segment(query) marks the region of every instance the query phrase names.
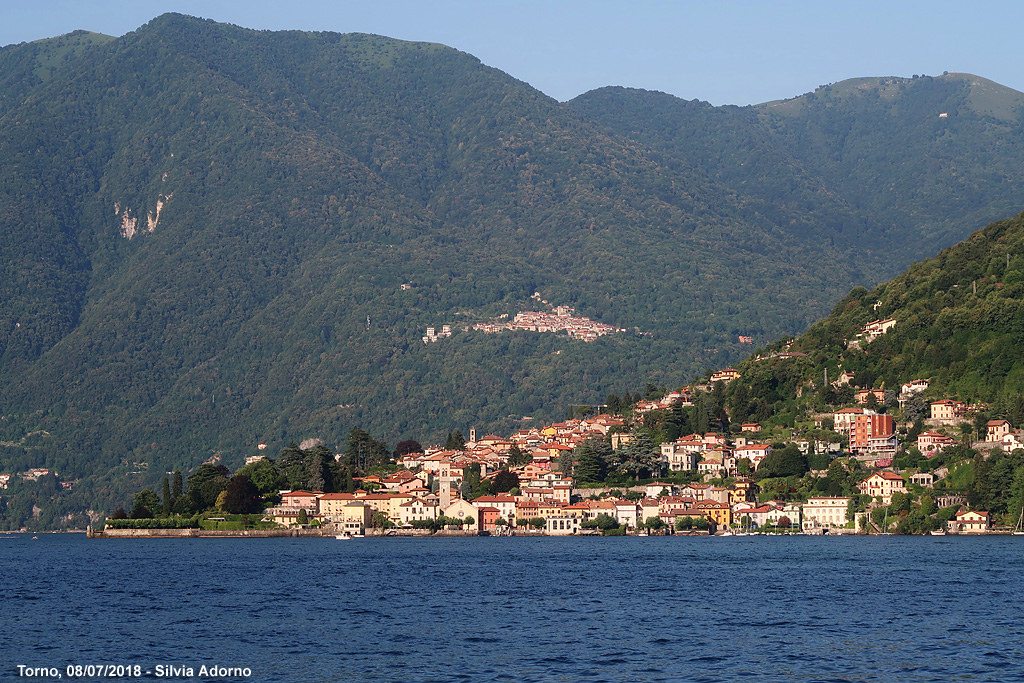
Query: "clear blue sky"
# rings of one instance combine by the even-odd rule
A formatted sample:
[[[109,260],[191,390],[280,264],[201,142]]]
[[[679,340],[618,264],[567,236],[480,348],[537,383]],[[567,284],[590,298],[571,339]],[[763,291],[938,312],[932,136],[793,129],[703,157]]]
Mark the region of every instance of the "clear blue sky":
[[[1024,2],[1003,0],[993,2],[868,0],[854,2],[751,0],[660,1],[532,0],[499,3],[482,0],[274,0],[92,0],[5,1],[0,13],[0,45],[30,41],[82,29],[120,36],[165,12],[174,11],[256,29],[290,29],[375,33],[403,39],[438,42],[463,50],[562,101],[606,84],[665,91],[687,99],[697,98],[716,104],[749,104],[799,95],[825,83],[861,76],[939,74],[948,70],[974,73],[1024,92],[1024,50],[1020,49],[1024,15]]]

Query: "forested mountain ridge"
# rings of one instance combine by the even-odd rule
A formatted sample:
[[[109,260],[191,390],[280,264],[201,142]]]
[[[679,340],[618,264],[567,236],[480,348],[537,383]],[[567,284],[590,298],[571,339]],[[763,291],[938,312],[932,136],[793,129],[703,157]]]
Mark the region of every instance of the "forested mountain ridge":
[[[610,392],[652,380],[671,386],[745,355],[739,334],[764,340],[801,331],[852,285],[877,281],[906,265],[893,254],[919,258],[934,252],[929,225],[943,240],[962,206],[903,231],[851,205],[821,163],[786,152],[795,171],[777,193],[764,164],[744,195],[740,161],[727,173],[713,173],[706,160],[714,145],[694,157],[629,130],[615,130],[597,112],[559,102],[455,49],[365,35],[256,31],[170,14],[116,40],[85,33],[0,49],[0,385],[0,472],[48,466],[69,480],[81,478],[64,505],[84,509],[174,469],[187,470],[213,455],[234,465],[260,441],[278,447],[311,435],[338,444],[354,425],[392,442],[405,437],[436,439],[454,427],[506,432],[526,417],[560,417],[568,403],[598,402]],[[521,332],[492,335],[463,331],[464,325],[528,308],[534,291],[593,319],[630,330],[587,344],[558,336]],[[736,108],[691,107],[708,118],[704,144],[711,145],[717,117],[727,139]],[[427,326],[454,325],[455,335],[430,346],[419,341]],[[972,152],[979,164],[992,163],[1006,147],[985,141]],[[762,150],[766,133],[757,134],[736,146]],[[883,235],[888,242],[863,245],[862,235]],[[1009,170],[999,187],[1020,182]]]
[[[979,226],[1019,211],[1024,181],[1014,159],[1023,152],[1024,94],[970,74],[949,73],[938,76],[859,78],[828,85],[796,98],[748,107],[717,107],[656,92],[607,87],[581,95],[567,104],[607,127],[705,172],[769,216],[785,207],[795,212],[808,233],[820,234],[821,225],[833,225],[845,244],[860,243],[868,259],[888,267],[922,256],[918,239],[943,247],[964,238],[964,225]]]

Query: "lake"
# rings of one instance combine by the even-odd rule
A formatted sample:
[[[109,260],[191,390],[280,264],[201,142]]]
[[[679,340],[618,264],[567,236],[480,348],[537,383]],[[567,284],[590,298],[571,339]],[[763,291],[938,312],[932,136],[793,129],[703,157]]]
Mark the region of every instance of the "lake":
[[[303,681],[1024,681],[1024,623],[1020,606],[1024,537],[749,537],[356,539],[88,539],[79,534],[0,535],[0,648],[3,680],[18,680],[18,665],[57,668],[93,664],[139,665],[144,679],[156,678],[156,667],[234,667],[250,669],[250,677],[217,676],[204,680]]]

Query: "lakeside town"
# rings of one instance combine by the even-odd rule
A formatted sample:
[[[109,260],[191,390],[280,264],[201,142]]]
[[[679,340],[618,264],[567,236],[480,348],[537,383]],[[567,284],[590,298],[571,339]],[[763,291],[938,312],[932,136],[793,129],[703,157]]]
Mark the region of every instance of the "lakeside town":
[[[225,467],[208,462],[189,478],[189,491],[204,485],[207,510],[195,493],[189,504],[179,472],[172,491],[165,478],[163,502],[150,489],[139,493],[131,515],[121,510],[107,521],[107,529],[142,528],[157,509],[179,522],[152,520],[148,529],[181,526],[230,527],[229,514],[240,514],[269,528],[315,529],[345,537],[368,535],[413,535],[449,532],[501,535],[742,534],[750,533],[869,534],[910,533],[973,534],[1022,532],[1020,522],[971,505],[962,472],[992,453],[1009,453],[1024,446],[1024,435],[1005,419],[978,421],[988,406],[945,398],[923,401],[931,382],[922,378],[902,384],[899,393],[857,386],[855,374],[843,371],[827,388],[848,397],[853,405],[807,415],[809,423],[798,426],[744,422],[726,429],[707,429],[663,438],[666,424],[685,425],[691,412],[707,415],[707,404],[742,376],[734,367],[708,374],[706,383],[669,391],[648,385],[648,396],[609,397],[613,405],[581,406],[578,414],[562,422],[518,430],[507,436],[450,433],[445,445],[423,448],[417,441],[402,442],[393,454],[359,429],[363,443],[334,454],[318,440],[309,440],[274,462],[260,448],[234,476]],[[298,480],[321,486],[281,488],[286,461],[300,464]],[[870,325],[854,341],[865,344],[893,327],[893,320]],[[367,447],[379,454],[375,468],[353,454]],[[802,357],[787,344],[782,351],[753,361]],[[334,486],[325,487],[325,463],[339,474]],[[907,419],[926,405],[928,415]]]
[[[403,469],[391,475],[364,477],[362,488],[352,493],[325,493],[318,491],[281,491],[281,503],[267,510],[267,519],[287,527],[302,522],[334,525],[345,533],[365,534],[375,513],[388,519],[381,527],[408,528],[440,518],[463,521],[459,528],[506,534],[516,531],[562,536],[583,533],[603,514],[627,533],[666,533],[688,531],[725,534],[763,530],[797,530],[807,533],[866,533],[870,524],[855,509],[854,496],[811,496],[803,504],[776,500],[758,501],[755,480],[739,473],[746,460],[753,475],[775,449],[752,438],[761,428],[756,423],[743,425],[744,435],[727,438],[722,433],[691,434],[660,446],[662,468],[668,472],[696,474],[698,481],[684,484],[656,481],[622,490],[577,489],[573,477],[560,473],[560,461],[589,439],[610,437],[618,444],[629,444],[629,434],[609,432],[625,421],[606,414],[516,432],[508,438],[474,435],[460,451],[435,448],[403,456],[397,463]],[[898,444],[891,415],[878,415],[864,408],[845,408],[832,415],[837,430],[850,438],[850,457],[872,471],[858,484],[859,492],[881,506],[891,506],[894,496],[908,496],[909,487],[927,491],[947,472],[901,474],[892,467],[892,459]],[[990,513],[967,509],[965,495],[941,494],[934,497],[936,508],[959,507],[938,531],[953,533],[987,533],[995,531]],[[469,468],[477,466],[486,481],[508,471],[522,484],[509,492],[464,499],[457,494]],[[1019,447],[1023,437],[1004,420],[989,421],[986,446]],[[934,424],[951,424],[968,413],[962,402],[943,400],[931,403]],[[957,440],[932,430],[918,435],[917,449],[933,455]],[[658,401],[646,401],[636,405],[637,414],[667,408],[685,398],[676,391]],[[531,452],[528,464],[508,468],[509,453],[514,447]],[[807,441],[796,441],[797,448],[809,448]],[[881,534],[884,530],[876,524],[870,531]]]

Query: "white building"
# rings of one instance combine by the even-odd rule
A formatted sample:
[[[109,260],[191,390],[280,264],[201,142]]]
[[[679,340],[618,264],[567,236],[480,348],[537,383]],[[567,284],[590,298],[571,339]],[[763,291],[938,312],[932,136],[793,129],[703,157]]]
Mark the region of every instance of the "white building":
[[[804,505],[802,511],[802,525],[803,529],[847,527],[846,513],[851,499],[847,497],[811,497]]]

